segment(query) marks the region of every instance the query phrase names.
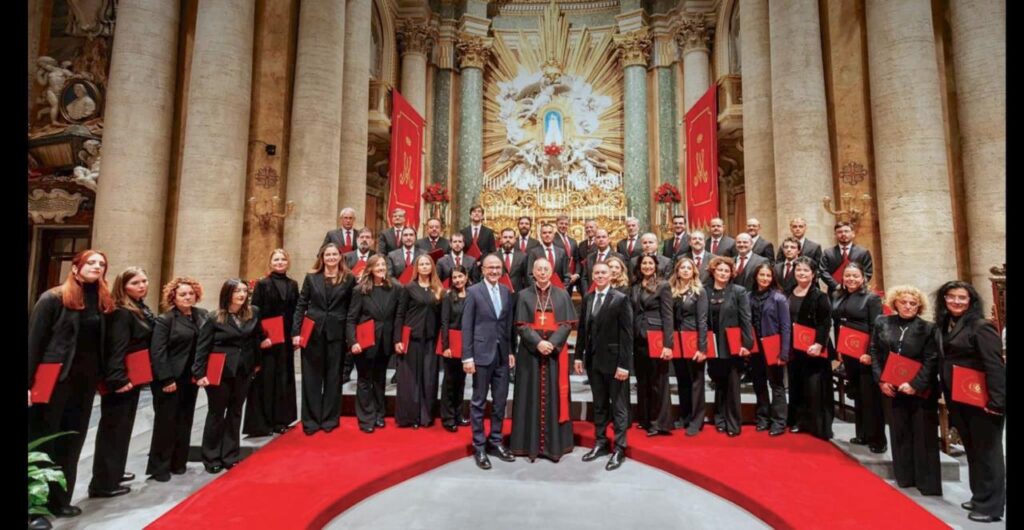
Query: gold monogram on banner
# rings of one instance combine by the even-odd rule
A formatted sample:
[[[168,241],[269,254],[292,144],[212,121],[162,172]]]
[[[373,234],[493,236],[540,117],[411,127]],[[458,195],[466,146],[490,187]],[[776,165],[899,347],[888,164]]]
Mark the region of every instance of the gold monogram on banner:
[[[571,235],[582,238],[584,219],[593,218],[615,238],[624,235],[624,221],[629,213],[622,180],[623,140],[623,94],[622,71],[616,63],[611,30],[599,36],[586,29],[573,34],[558,7],[552,2],[541,17],[539,34],[497,32],[484,91],[484,180],[480,199],[492,227],[514,226],[518,216],[529,216],[536,222],[550,221],[562,214],[569,215]]]

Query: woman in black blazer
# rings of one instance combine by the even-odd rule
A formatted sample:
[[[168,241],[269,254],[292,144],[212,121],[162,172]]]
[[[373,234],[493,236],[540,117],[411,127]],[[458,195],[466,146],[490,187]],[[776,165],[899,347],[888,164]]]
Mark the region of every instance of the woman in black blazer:
[[[260,320],[282,317],[286,341],[262,350],[261,370],[256,374],[250,387],[245,409],[245,420],[242,433],[253,436],[266,436],[272,432],[284,433],[297,418],[294,361],[293,349],[286,338],[293,326],[293,319],[299,295],[298,283],[286,275],[291,261],[284,249],[275,249],[270,255],[270,274],[256,282],[251,303],[260,309]]]
[[[894,472],[897,484],[901,487],[916,486],[922,495],[942,495],[939,453],[937,402],[938,396],[937,374],[939,350],[935,325],[920,318],[925,309],[925,298],[919,289],[909,286],[898,286],[890,289],[886,296],[886,303],[897,312],[892,315],[878,317],[873,328],[869,352],[872,358],[873,380],[883,393],[883,406],[890,429]],[[922,367],[912,381],[898,385],[880,381],[886,365],[890,360],[890,353],[920,362]]]
[[[734,272],[734,262],[730,257],[717,256],[708,264],[714,278],[712,286],[708,291],[709,303],[709,328],[714,332],[718,354],[717,358],[710,360],[708,369],[710,377],[715,381],[715,412],[714,419],[717,431],[727,433],[731,438],[741,434],[741,405],[739,369],[744,358],[750,355],[750,350],[753,346],[753,336],[750,305],[748,291],[743,287],[731,282]],[[736,354],[731,354],[726,329],[739,327],[741,337],[741,343]]]
[[[394,346],[392,341],[394,320],[397,309],[401,286],[388,276],[386,259],[379,254],[370,257],[358,284],[354,289],[346,321],[347,343],[353,356],[357,372],[356,413],[361,431],[369,433],[385,426],[384,420],[386,411],[385,390],[387,365]],[[374,346],[364,349],[357,343],[356,326],[370,320],[374,321]]]
[[[302,424],[304,433],[309,436],[320,430],[328,433],[339,426],[341,405],[341,373],[346,330],[346,318],[355,280],[335,243],[327,243],[320,250],[313,268],[306,274],[296,307],[292,324],[293,346],[298,349],[301,344],[301,330],[304,319],[308,318],[315,323],[306,346],[301,353],[302,371]]]
[[[815,263],[804,255],[795,261],[794,273],[797,283],[788,298],[791,320],[794,325],[800,324],[814,329],[813,343],[805,351],[795,346],[797,332],[793,332],[792,356],[788,364],[789,376],[789,406],[787,421],[793,433],[805,430],[818,437],[826,440],[832,438],[833,405],[834,401],[830,353],[828,348],[829,332],[832,325],[831,308],[827,294],[818,289],[815,279]]]
[[[1005,505],[1005,468],[1002,435],[1006,402],[1006,372],[999,336],[991,322],[983,318],[981,297],[970,283],[952,280],[940,287],[936,295],[936,324],[941,334],[942,378],[951,422],[962,438],[967,456],[972,498],[961,506],[970,511],[969,519],[980,522],[991,522],[1001,518]],[[954,366],[982,371],[987,389],[988,399],[983,408],[953,400],[953,388],[956,383],[952,375]]]
[[[63,284],[43,293],[34,307],[29,320],[28,384],[31,389],[41,364],[61,363],[58,379],[48,403],[32,403],[32,391],[28,393],[31,440],[65,431],[75,431],[40,446],[64,472],[67,488],[51,483],[49,489],[48,509],[56,516],[74,516],[81,513],[81,509],[70,505],[74,490],[80,453],[84,443],[97,385],[101,380],[100,367],[104,352],[106,326],[102,315],[112,312],[114,305],[105,280],[107,260],[103,252],[87,249],[75,255],[71,262],[71,269]]]
[[[682,427],[686,429],[686,436],[696,436],[703,426],[706,413],[705,390],[705,363],[709,346],[707,339],[709,306],[708,293],[704,288],[695,264],[690,258],[684,257],[676,261],[670,283],[673,300],[673,318],[675,331],[681,332],[685,331],[698,333],[697,350],[693,359],[680,359],[673,361],[676,374]]]
[[[195,359],[199,333],[209,317],[209,312],[194,305],[202,300],[203,288],[195,279],[179,276],[166,284],[162,291],[163,304],[171,309],[158,317],[154,328],[150,349],[154,380],[151,386],[155,415],[148,463],[146,473],[159,482],[170,481],[170,474],[185,474],[188,458],[193,420],[198,389],[191,381],[191,368]]]
[[[850,440],[850,444],[867,445],[873,453],[884,453],[887,449],[887,444],[881,391],[872,376],[872,362],[871,355],[866,353],[857,360],[842,354],[836,354],[842,361],[851,386],[856,389],[855,412],[855,437]],[[868,290],[863,269],[859,263],[850,262],[843,271],[843,283],[833,295],[831,307],[836,342],[840,336],[840,327],[847,327],[871,336],[875,321],[882,313],[881,300],[877,294]]]
[[[462,315],[466,297],[466,290],[470,272],[464,266],[455,266],[451,274],[451,288],[444,298],[442,304],[440,337],[444,369],[444,376],[440,404],[440,415],[444,428],[450,432],[457,432],[458,426],[468,426],[470,421],[462,416],[466,375],[462,366],[460,351],[452,351],[449,336],[449,330],[461,330]]]
[[[393,333],[396,352],[400,354],[397,364],[396,422],[399,427],[411,427],[430,426],[433,422],[433,406],[437,398],[438,365],[434,349],[441,322],[440,316],[441,302],[444,292],[435,270],[433,261],[429,255],[423,254],[414,259],[417,279],[402,288]],[[403,327],[411,328],[407,352],[402,343]]]
[[[775,268],[769,263],[762,263],[756,267],[754,273],[755,287],[750,296],[753,328],[756,332],[758,352],[749,357],[751,376],[756,397],[756,406],[755,417],[757,431],[769,430],[769,436],[784,435],[787,417],[787,406],[784,381],[785,367],[791,356],[791,325],[788,301],[775,276]],[[768,366],[763,339],[777,335],[779,340],[778,364]],[[771,397],[769,401],[769,385],[771,389]]]
[[[257,350],[269,348],[270,340],[264,338],[259,323],[260,313],[258,308],[250,305],[248,284],[240,279],[229,279],[223,285],[220,293],[218,309],[200,330],[195,361],[191,369],[198,386],[206,389],[208,400],[208,409],[202,441],[202,459],[207,472],[215,474],[224,469],[230,469],[240,461],[240,430],[243,405],[247,395],[252,374],[260,371],[261,354]],[[207,375],[210,356],[214,353],[225,354],[223,369],[219,385],[213,385]]]
[[[116,308],[107,316],[106,353],[103,369],[104,373],[103,385],[107,391],[101,398],[101,415],[97,431],[93,467],[93,473],[89,488],[89,497],[111,497],[128,493],[130,488],[119,484],[124,481],[133,480],[135,474],[126,474],[125,470],[132,430],[136,414],[140,390],[129,381],[125,361],[127,354],[148,349],[156,318],[143,301],[148,293],[149,282],[145,271],[137,267],[130,267],[115,278],[113,285],[113,300]]]
[[[624,261],[616,256],[611,256],[605,261],[608,263],[611,277],[610,282],[611,287],[621,292],[629,297],[630,293],[629,278],[626,265]]]
[[[647,431],[648,436],[669,435],[672,429],[671,404],[668,382],[668,374],[673,346],[673,302],[671,290],[667,282],[658,278],[657,260],[652,255],[642,255],[638,260],[634,273],[637,283],[631,287],[630,298],[633,305],[634,325],[634,368],[637,380],[637,415],[638,427]],[[648,330],[662,331],[663,335],[657,358],[650,357],[648,343]]]

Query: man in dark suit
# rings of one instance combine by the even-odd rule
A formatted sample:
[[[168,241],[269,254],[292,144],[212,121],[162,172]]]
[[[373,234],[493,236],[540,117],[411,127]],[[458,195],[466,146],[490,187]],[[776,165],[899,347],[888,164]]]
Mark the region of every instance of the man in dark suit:
[[[819,279],[825,282],[830,295],[841,283],[843,270],[848,262],[857,262],[862,266],[866,282],[870,282],[873,272],[872,258],[869,250],[853,243],[855,233],[850,222],[840,221],[833,226],[836,237],[837,245],[823,252],[819,265]]]
[[[720,218],[713,218],[709,223],[709,230],[710,234],[706,241],[705,247],[710,254],[721,256],[734,257],[736,253],[734,239],[724,234],[724,221]]]
[[[339,215],[339,228],[327,232],[322,246],[332,241],[338,247],[340,252],[343,254],[354,250],[357,236],[357,232],[354,227],[356,214],[355,210],[351,207],[347,207],[342,209]]]
[[[735,239],[737,252],[736,260],[736,267],[732,282],[744,287],[749,291],[753,290],[756,279],[755,270],[760,264],[768,262],[766,258],[753,252],[752,248],[753,246],[752,239],[749,233],[739,233]]]
[[[787,237],[781,244],[782,257],[774,264],[775,276],[784,292],[789,293],[797,284],[795,277],[795,260],[800,256],[799,241],[793,237]]]
[[[503,265],[503,272],[508,275],[513,287],[516,292],[529,286],[529,283],[526,277],[526,254],[519,252],[516,246],[516,238],[515,231],[510,228],[505,228],[501,234],[501,249],[497,254]]]
[[[774,245],[766,239],[759,236],[761,225],[759,220],[755,218],[751,218],[747,220],[747,233],[751,236],[752,242],[752,252],[763,257],[772,264],[775,260]]]
[[[358,236],[356,240],[356,249],[344,254],[344,258],[347,266],[350,270],[354,270],[358,262],[363,261],[365,268],[365,263],[367,259],[377,253],[369,247],[373,241],[373,235],[372,230],[364,227],[358,231]]]
[[[465,249],[468,253],[475,242],[480,254],[480,258],[497,250],[496,240],[494,231],[489,227],[483,225],[484,217],[484,209],[479,205],[473,205],[470,211],[471,224],[461,230],[464,238]]]
[[[715,256],[705,249],[705,236],[702,231],[696,230],[691,233],[690,240],[690,251],[686,256],[693,260],[701,282],[706,288],[710,289],[713,284],[713,279],[708,269],[709,263]]]
[[[578,264],[583,264],[586,258],[594,249],[594,238],[598,227],[596,219],[586,219],[584,223],[584,231],[585,239],[579,242],[578,250],[576,258]],[[583,276],[584,275],[583,271],[578,270],[577,272]]]
[[[673,216],[672,223],[673,236],[664,241],[661,254],[673,260],[689,252],[689,237],[686,231],[686,220],[685,215],[678,214]]]
[[[517,221],[517,227],[519,232],[519,236],[516,240],[515,246],[517,251],[526,254],[532,249],[540,245],[540,242],[536,239],[531,237],[530,234],[532,227],[532,219],[527,216],[521,216]]]
[[[515,367],[515,358],[512,352],[513,306],[511,293],[498,281],[502,274],[501,259],[492,254],[483,258],[483,272],[485,280],[468,288],[462,319],[463,344],[462,359],[464,371],[473,376],[473,393],[471,403],[471,418],[474,458],[478,468],[491,469],[488,453],[496,455],[499,459],[509,462],[514,461],[514,456],[502,443],[502,427],[507,400],[509,381],[509,370]],[[484,412],[488,390],[492,396],[492,412],[489,435],[484,434]]]
[[[400,208],[396,208],[391,214],[392,228],[382,230],[378,236],[377,253],[386,256],[392,251],[401,247],[402,231],[405,226],[406,218],[406,213],[404,209]]]
[[[412,228],[407,227],[402,230],[401,241],[401,247],[394,250],[387,254],[387,264],[389,276],[397,279],[401,277],[407,267],[413,267],[417,256],[424,254],[424,251],[414,246],[415,240],[415,233]]]
[[[609,443],[606,432],[608,423],[612,420],[615,435],[614,450],[606,465],[606,470],[614,470],[620,466],[625,457],[627,431],[629,426],[629,376],[632,369],[633,323],[632,305],[626,295],[610,287],[610,270],[606,263],[597,262],[592,270],[592,280],[595,286],[595,291],[586,295],[582,304],[578,335],[574,357],[574,369],[577,374],[582,374],[585,365],[593,393],[594,405],[595,445],[581,460],[588,462],[609,453]]]
[[[543,258],[547,259],[552,267],[552,279],[556,275],[563,285],[567,285],[569,280],[568,267],[568,259],[564,251],[560,248],[554,245],[555,235],[555,226],[549,223],[545,223],[540,226],[541,238],[541,245],[532,249],[528,252],[526,265],[528,273],[528,281],[531,286],[535,284],[535,280],[532,273],[533,269],[533,264],[536,259]]]
[[[616,244],[616,252],[631,260],[633,258],[642,254],[640,242],[639,225],[639,220],[634,217],[627,217],[625,223],[627,230],[627,235]]]
[[[592,281],[591,276],[595,263],[604,262],[609,258],[613,256],[617,257],[622,260],[624,264],[629,262],[623,256],[613,251],[610,246],[610,239],[607,230],[601,228],[595,229],[594,248],[586,258],[584,272],[581,281],[581,291],[584,295],[589,292]]]
[[[569,260],[569,281],[566,285],[566,290],[571,296],[574,286],[578,286],[578,281],[580,276],[579,272],[582,268],[581,263],[577,256],[579,247],[577,242],[574,238],[570,237],[568,232],[569,224],[569,216],[562,214],[557,217],[556,222],[557,231],[554,244],[565,251]]]
[[[474,283],[480,280],[479,271],[476,261],[473,257],[464,252],[464,238],[463,233],[456,233],[452,234],[450,242],[451,248],[450,252],[437,261],[437,270],[439,278],[447,289],[447,283],[451,276],[452,270],[457,266],[462,266],[466,268],[469,273],[469,282]]]
[[[445,253],[448,253],[450,249],[450,244],[449,240],[441,236],[441,220],[434,218],[429,218],[426,223],[427,236],[416,241],[415,246],[427,253],[440,249]]]
[[[792,237],[797,240],[798,244],[799,255],[809,257],[815,264],[820,263],[821,257],[823,251],[821,245],[813,241],[806,238],[807,221],[800,217],[795,217],[790,222],[790,229]],[[781,261],[785,258],[781,243],[776,258],[776,262]]]
[[[640,243],[641,253],[630,260],[628,273],[630,277],[630,282],[634,284],[637,280],[635,276],[635,271],[640,259],[643,255],[650,255],[654,257],[657,263],[657,271],[658,277],[666,280],[670,278],[674,262],[670,259],[658,253],[658,247],[659,241],[656,234],[648,232],[639,237]]]

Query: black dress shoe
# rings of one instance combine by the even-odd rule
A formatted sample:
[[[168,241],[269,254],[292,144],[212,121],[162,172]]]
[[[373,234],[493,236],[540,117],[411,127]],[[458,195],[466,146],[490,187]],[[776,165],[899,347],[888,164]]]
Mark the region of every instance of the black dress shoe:
[[[120,486],[112,490],[95,490],[90,488],[88,491],[88,498],[107,498],[114,497],[126,494],[131,491],[130,487],[124,486]]]
[[[333,431],[336,427],[336,426],[332,427],[325,427],[322,429],[325,433],[329,433]]]
[[[968,518],[973,521],[978,522],[989,523],[1001,520],[1001,518],[997,516],[993,516],[984,514],[977,512],[973,511],[969,513]]]
[[[82,510],[75,506],[68,505],[50,510],[54,515],[58,517],[74,517],[82,514]]]
[[[458,431],[458,427],[456,425],[452,424],[444,424],[443,426],[445,430],[449,431],[450,432],[456,432]]]
[[[136,477],[134,473],[129,472],[125,472],[122,477],[120,481],[121,482],[133,481]]]
[[[605,469],[610,471],[614,470],[620,467],[625,459],[624,450],[620,449],[616,449],[612,454],[610,458],[606,464]]]
[[[781,428],[774,428],[769,431],[769,436],[776,437],[774,436],[779,436],[785,433],[785,429]]]
[[[788,428],[791,433],[797,433],[801,432],[801,428],[798,426],[795,425]]]
[[[418,430],[420,427],[420,425],[418,424],[413,424],[412,427],[414,430]]]
[[[967,501],[961,504],[961,508],[968,511],[973,511],[975,507],[973,501]]]
[[[169,472],[172,474],[179,475],[184,475],[187,471],[188,470],[184,467],[177,469],[173,469]]]
[[[868,443],[867,441],[862,439],[858,437],[854,437],[849,440],[850,444],[861,445],[867,445]]]
[[[223,464],[224,471],[225,470],[229,470],[236,466],[239,462],[231,462],[229,463],[227,462]]]
[[[638,423],[636,426],[637,429],[640,429],[646,431],[652,430],[650,424]]]
[[[721,433],[726,431],[726,429],[725,427],[716,425],[716,431]]]
[[[463,418],[459,418],[457,421],[457,425],[460,426],[468,426],[471,424],[470,420]]]
[[[368,427],[360,426],[360,430],[365,433],[373,433],[375,429],[374,428],[373,426]]]
[[[759,425],[757,426],[756,427],[756,432],[761,432],[769,429],[770,428],[766,425]]]
[[[170,473],[164,473],[162,474],[151,475],[149,478],[158,482],[168,482],[171,477]]]
[[[52,529],[52,524],[44,517],[40,516],[32,519],[28,524],[28,530],[48,530]]]
[[[672,434],[668,431],[664,431],[652,428],[648,430],[646,434],[647,434],[648,437],[652,437],[661,435],[668,436]]]
[[[673,422],[673,427],[677,429],[682,429],[687,427],[687,423],[684,419],[680,418]]]
[[[383,428],[385,427],[385,423],[384,419],[377,419],[375,423],[375,427],[378,428]]]
[[[695,436],[700,433],[700,429],[693,429],[687,428],[685,432],[686,437],[691,437]]]
[[[499,445],[490,447],[487,453],[497,456],[501,460],[507,462],[511,462],[515,461],[515,456],[511,453],[509,449],[503,445],[499,444]]]
[[[484,451],[477,451],[474,455],[474,459],[477,466],[482,469],[487,470],[491,469],[491,464],[489,459],[487,455]]]
[[[286,432],[291,428],[287,426],[278,426],[273,429],[273,433],[274,432],[278,434],[282,434]]]
[[[599,457],[609,454],[607,447],[601,445],[597,445],[593,448],[580,459],[584,462],[588,462],[593,460]]]
[[[873,453],[879,454],[887,452],[887,444],[873,444],[869,446],[869,450]]]
[[[215,474],[219,473],[224,470],[223,466],[218,465],[214,465],[212,466],[205,466],[206,471],[211,474]]]
[[[731,438],[739,436],[742,433],[739,431],[729,431],[728,433],[727,431],[727,436],[731,437]]]
[[[306,436],[311,436],[316,433],[319,429],[305,429],[304,427],[303,431]]]

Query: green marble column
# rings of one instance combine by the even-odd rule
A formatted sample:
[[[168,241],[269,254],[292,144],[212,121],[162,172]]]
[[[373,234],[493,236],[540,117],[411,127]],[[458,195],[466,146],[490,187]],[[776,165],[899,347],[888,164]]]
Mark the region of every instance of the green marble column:
[[[678,119],[676,104],[676,79],[672,67],[658,67],[657,72],[657,77],[659,98],[658,113],[659,132],[658,136],[659,146],[659,166],[661,182],[667,182],[679,188],[680,184],[678,160],[678,136],[679,132],[677,124]]]
[[[431,183],[447,183],[450,169],[449,164],[450,128],[449,111],[451,103],[451,71],[446,69],[439,69],[434,77],[433,127],[431,161]]]
[[[469,221],[469,208],[479,201],[482,185],[483,129],[482,111],[482,69],[475,68],[463,68],[461,73],[459,146],[457,156],[458,180],[457,202],[458,206],[458,215],[454,220],[457,227],[465,226]]]
[[[624,68],[624,185],[631,214],[638,219],[642,229],[649,229],[650,219],[651,191],[648,178],[649,171],[646,72],[645,65],[631,65]]]

